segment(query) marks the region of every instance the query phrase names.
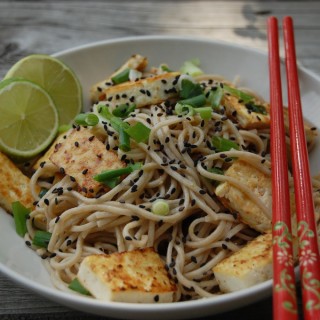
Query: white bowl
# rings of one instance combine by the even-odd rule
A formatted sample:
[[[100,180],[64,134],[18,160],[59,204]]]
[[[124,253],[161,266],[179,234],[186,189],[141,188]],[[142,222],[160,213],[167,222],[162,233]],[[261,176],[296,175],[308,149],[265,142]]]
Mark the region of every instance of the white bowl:
[[[132,54],[139,53],[148,57],[151,65],[157,66],[161,63],[167,63],[172,69],[179,68],[183,61],[193,58],[199,58],[201,62],[201,68],[207,72],[219,74],[231,80],[240,75],[240,84],[248,87],[260,93],[267,100],[269,96],[268,92],[269,88],[267,54],[262,52],[226,43],[206,40],[182,37],[151,37],[136,37],[95,43],[61,52],[54,55],[68,64],[75,72],[82,83],[85,105],[89,108],[89,89],[91,85],[103,79],[113,71]],[[250,304],[270,295],[272,291],[272,280],[268,281],[245,290],[217,297],[185,302],[166,304],[137,304],[105,302],[62,292],[54,288],[50,282],[49,276],[37,255],[26,247],[23,240],[14,232],[13,218],[4,212],[0,212],[0,271],[11,279],[45,297],[67,306],[90,313],[111,317],[133,319],[155,319],[159,318],[174,319],[184,319],[216,314]],[[307,70],[300,68],[299,73],[304,114],[315,126],[320,126],[320,78]],[[312,174],[320,172],[320,147],[318,142],[310,157]]]

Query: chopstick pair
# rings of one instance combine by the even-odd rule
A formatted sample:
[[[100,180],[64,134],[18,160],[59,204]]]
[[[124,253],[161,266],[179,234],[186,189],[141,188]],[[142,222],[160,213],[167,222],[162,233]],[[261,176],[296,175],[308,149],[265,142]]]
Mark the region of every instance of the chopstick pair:
[[[268,23],[269,71],[271,115],[271,153],[272,173],[273,251],[273,314],[275,320],[298,319],[298,311],[296,295],[293,250],[293,239],[291,231],[290,196],[289,191],[287,159],[283,113],[279,49],[278,20],[274,17],[269,17]],[[313,320],[320,319],[320,262],[315,219],[313,198],[308,156],[303,121],[295,48],[293,22],[291,17],[284,17],[283,22],[283,28],[288,96],[288,105],[290,134],[291,156],[293,171],[295,200],[296,206],[300,275],[302,294],[303,313],[306,320]]]

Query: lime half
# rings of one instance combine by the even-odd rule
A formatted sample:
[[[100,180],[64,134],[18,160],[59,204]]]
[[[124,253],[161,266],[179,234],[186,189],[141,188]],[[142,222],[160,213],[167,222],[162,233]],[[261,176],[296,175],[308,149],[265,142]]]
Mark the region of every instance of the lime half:
[[[42,151],[52,142],[56,135],[59,125],[58,114],[54,102],[47,92],[38,85],[26,80],[9,79],[0,82],[0,149],[10,156],[24,159],[33,157]]]
[[[57,108],[59,116],[59,125],[70,124],[82,108],[82,93],[81,86],[76,76],[71,69],[59,60],[48,55],[34,54],[35,55],[30,55],[20,60],[10,68],[4,79],[13,78],[22,78],[33,82],[39,85],[49,93],[53,100]]]

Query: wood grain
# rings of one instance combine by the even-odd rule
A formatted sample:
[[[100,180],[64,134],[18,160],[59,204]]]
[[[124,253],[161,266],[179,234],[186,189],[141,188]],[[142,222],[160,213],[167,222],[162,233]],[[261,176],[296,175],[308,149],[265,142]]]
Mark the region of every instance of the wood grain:
[[[279,19],[288,14],[294,18],[296,30],[297,56],[302,64],[320,75],[320,1],[210,1],[198,0],[180,1],[176,0],[122,1],[52,1],[45,1],[0,1],[0,79],[4,76],[10,66],[22,57],[32,53],[43,53],[50,54],[76,46],[96,41],[121,37],[141,35],[185,35],[227,41],[267,51],[266,30],[266,16],[275,14]],[[0,275],[0,320],[35,319],[71,319],[103,319],[100,317],[81,313],[59,305],[32,293]],[[272,319],[271,297],[260,302],[238,310],[215,316],[214,319]],[[211,317],[201,319],[211,319]]]

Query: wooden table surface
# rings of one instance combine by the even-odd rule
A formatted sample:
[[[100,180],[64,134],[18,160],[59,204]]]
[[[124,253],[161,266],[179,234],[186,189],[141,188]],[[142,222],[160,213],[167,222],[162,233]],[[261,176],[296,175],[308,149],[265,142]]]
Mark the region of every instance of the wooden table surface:
[[[274,15],[280,18],[287,14],[294,17],[296,32],[297,55],[302,65],[320,75],[320,1],[196,1],[163,0],[145,1],[98,1],[8,1],[1,0],[0,5],[0,78],[2,78],[11,65],[22,57],[32,53],[42,53],[49,54],[76,46],[96,41],[134,35],[188,35],[205,37],[209,39],[218,39],[266,50],[266,19],[268,15]],[[19,286],[0,274],[0,319],[6,320],[29,319],[40,319],[44,320],[55,319],[101,319],[103,318],[72,310],[45,299]],[[251,305],[231,312],[200,319],[272,319],[272,302],[271,297]]]

